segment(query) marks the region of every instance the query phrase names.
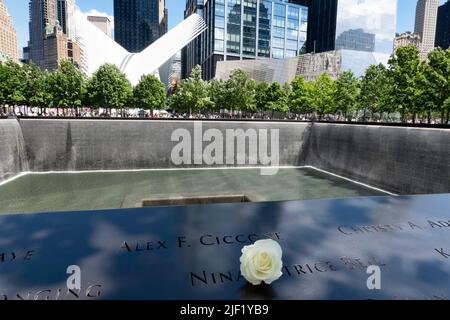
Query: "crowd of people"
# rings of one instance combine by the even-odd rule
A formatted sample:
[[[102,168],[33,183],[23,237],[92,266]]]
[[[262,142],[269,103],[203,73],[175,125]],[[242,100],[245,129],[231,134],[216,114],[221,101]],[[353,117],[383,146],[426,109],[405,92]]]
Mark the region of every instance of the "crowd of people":
[[[146,119],[199,119],[210,120],[223,119],[274,120],[309,121],[314,120],[318,120],[314,114],[279,114],[259,113],[248,114],[240,112],[231,112],[227,110],[221,110],[221,112],[191,114],[169,110],[155,110],[131,109],[115,110],[117,109],[93,109],[89,108],[69,109],[65,109],[49,108],[45,109],[20,107],[10,108],[0,107],[0,117],[26,117],[49,118],[107,118]],[[352,122],[374,122],[378,123],[395,122],[400,122],[399,119],[392,118],[390,119],[364,119],[359,116],[352,118]],[[346,120],[340,114],[335,115],[326,115],[320,120],[325,121],[339,122]],[[441,123],[433,119],[430,124],[435,125],[441,125]],[[412,120],[408,120],[408,123],[412,124]],[[418,120],[418,124],[422,123],[427,124]]]

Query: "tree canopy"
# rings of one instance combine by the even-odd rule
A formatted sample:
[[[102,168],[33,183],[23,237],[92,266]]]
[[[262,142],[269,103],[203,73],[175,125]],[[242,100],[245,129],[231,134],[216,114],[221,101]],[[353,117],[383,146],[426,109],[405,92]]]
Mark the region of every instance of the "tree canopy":
[[[383,119],[390,121],[439,121],[443,123],[450,123],[450,49],[444,50],[439,48],[430,52],[426,60],[420,60],[418,49],[413,46],[406,46],[396,50],[386,65],[371,65],[360,78],[348,71],[342,72],[333,79],[328,73],[324,73],[311,80],[299,75],[289,83],[273,83],[255,82],[245,70],[237,69],[232,71],[227,79],[214,79],[206,82],[202,77],[202,68],[196,65],[189,78],[181,81],[168,100],[171,109],[191,114],[206,113],[216,113],[226,110],[245,115],[266,114],[290,116],[303,114],[310,118],[331,116],[337,119],[372,121]],[[20,64],[10,61],[0,64],[0,106],[19,106],[62,109],[83,107],[117,109],[135,107],[152,110],[165,108],[167,104],[166,87],[153,75],[144,75],[137,86],[133,89],[127,78],[115,65],[108,64],[102,65],[90,78],[84,77],[83,72],[67,61],[62,61],[56,71],[43,71],[33,64]]]
[[[151,109],[153,116],[153,110],[156,109],[165,107],[166,93],[165,86],[153,75],[145,75],[141,77],[140,81],[133,91],[134,105],[139,108],[147,109]]]
[[[95,108],[123,108],[129,106],[132,96],[132,88],[131,84],[124,74],[113,64],[104,64],[96,71],[88,82],[87,87],[87,96],[91,106]]]

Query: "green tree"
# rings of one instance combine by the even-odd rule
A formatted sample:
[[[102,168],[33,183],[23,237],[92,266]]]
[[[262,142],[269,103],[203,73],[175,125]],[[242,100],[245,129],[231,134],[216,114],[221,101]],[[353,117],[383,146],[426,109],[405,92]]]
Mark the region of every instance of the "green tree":
[[[255,106],[257,111],[258,109],[258,112],[263,112],[267,107],[268,100],[267,96],[267,92],[269,85],[265,82],[260,82],[256,84],[255,89]]]
[[[52,72],[47,71],[43,71],[42,76],[42,80],[43,80],[42,84],[43,90],[41,95],[42,99],[41,103],[43,108],[52,108],[56,107],[55,100],[53,97],[53,89],[52,91],[53,79],[50,77],[52,76]]]
[[[351,71],[346,71],[341,73],[335,82],[334,98],[335,111],[340,112],[346,120],[348,113],[354,111],[356,108],[356,104],[359,93],[359,87],[358,89],[359,82],[358,80]]]
[[[2,104],[7,104],[11,106],[21,105],[25,103],[24,89],[25,91],[24,75],[22,67],[17,63],[9,60],[4,64],[2,65],[2,69],[0,73],[1,80],[0,85],[0,95],[2,98]]]
[[[60,64],[57,70],[49,74],[47,79],[48,83],[48,89],[52,96],[53,102],[53,106],[59,108],[63,108],[64,112],[68,108],[76,108],[78,114],[78,108],[82,106],[83,98],[86,86],[84,74],[68,60],[64,60]]]
[[[289,112],[288,99],[288,94],[284,88],[279,85],[276,81],[268,86],[266,91],[267,103],[267,109],[272,112],[272,119],[275,112]]]
[[[161,109],[165,108],[166,92],[164,84],[158,79],[153,75],[143,75],[133,91],[134,103],[136,107],[146,109],[150,109],[153,118],[153,109]]]
[[[23,72],[25,76],[25,87],[23,91],[26,105],[30,107],[41,106],[43,101],[44,82],[43,75],[44,74],[34,63],[30,62],[22,66]]]
[[[363,109],[364,111],[363,119],[366,120],[366,111],[368,110],[374,113],[386,111],[383,107],[382,99],[385,93],[384,89],[386,84],[386,68],[382,63],[377,65],[371,65],[366,71],[359,84],[360,90],[360,94],[358,97],[358,101],[359,107]]]
[[[194,112],[196,113],[206,109],[211,109],[214,105],[210,98],[209,84],[202,79],[202,74],[201,67],[198,65],[193,69],[189,78],[181,82],[178,88],[171,97],[170,102],[171,107],[178,110],[188,111],[190,115]]]
[[[389,68],[386,74],[388,78],[389,85],[385,93],[392,105],[392,109],[395,109],[401,113],[401,117],[403,122],[407,121],[408,114],[412,114],[413,120],[415,122],[416,115],[421,109],[420,99],[417,99],[418,95],[418,84],[420,77],[420,62],[419,51],[416,47],[409,45],[398,49],[389,61]]]
[[[293,79],[291,83],[291,92],[289,96],[289,101],[290,107],[292,112],[305,113],[311,112],[311,108],[310,95],[308,91],[308,87],[307,83],[302,75]]]
[[[6,67],[3,63],[0,62],[0,105],[3,109],[5,107],[3,107],[6,103],[6,83],[8,75],[8,71]],[[1,111],[6,112],[5,108]]]
[[[104,64],[92,76],[87,85],[87,92],[88,100],[93,108],[105,108],[110,110],[111,108],[122,109],[130,103],[132,95],[132,88],[131,84],[124,74],[114,65],[110,64]]]
[[[333,111],[333,102],[335,88],[334,81],[328,74],[325,72],[314,81],[312,81],[308,87],[308,92],[309,100],[313,108],[313,110],[319,114],[319,119],[321,120],[325,114],[329,113]]]
[[[254,112],[256,109],[256,103],[255,94],[256,82],[249,77],[248,73],[240,69],[236,69],[231,72],[229,79],[226,82],[226,88],[227,104],[231,110],[241,110],[245,112]]]
[[[434,111],[441,113],[441,122],[449,123],[450,117],[450,49],[445,50],[438,48],[429,53],[428,58],[428,64],[422,64],[422,68],[420,86],[422,97],[421,103],[426,106],[428,115],[428,123],[431,119],[431,112]]]
[[[220,111],[222,109],[227,109],[228,105],[227,106],[226,84],[224,80],[220,79],[218,80],[214,79],[209,82],[209,95],[210,99],[213,103],[216,110],[216,111]]]

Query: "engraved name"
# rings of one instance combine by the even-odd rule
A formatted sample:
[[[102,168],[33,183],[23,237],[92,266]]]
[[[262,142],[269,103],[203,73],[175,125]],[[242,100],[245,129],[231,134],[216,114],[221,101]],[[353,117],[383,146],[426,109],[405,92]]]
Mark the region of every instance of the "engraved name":
[[[375,258],[367,259],[353,258],[345,256],[339,258],[336,262],[330,261],[322,261],[299,264],[287,265],[283,266],[283,277],[293,277],[322,274],[329,272],[335,272],[343,270],[366,270],[369,265],[377,265],[381,267],[387,266],[386,264]],[[218,285],[233,282],[240,282],[243,278],[239,270],[229,271],[218,271],[214,272],[203,270],[200,272],[190,272],[189,277],[191,286],[212,285]]]
[[[420,231],[428,229],[429,230],[436,230],[448,228],[450,229],[450,220],[428,220],[424,223],[420,224],[414,222],[408,221],[404,223],[392,224],[376,225],[356,226],[342,225],[337,227],[337,229],[340,233],[348,236],[353,235],[373,233],[399,232],[408,231]]]
[[[30,261],[32,258],[35,252],[34,250],[23,251],[25,252],[16,251],[4,252],[0,252],[0,265],[3,263],[11,262],[16,261]]]
[[[0,294],[0,300],[69,300],[88,299],[92,299],[100,297],[102,285],[96,284],[98,285],[92,285],[86,288],[86,290],[78,289],[80,290],[72,289],[60,289],[62,288],[54,289],[47,289],[24,293],[17,293],[11,296],[6,294]]]

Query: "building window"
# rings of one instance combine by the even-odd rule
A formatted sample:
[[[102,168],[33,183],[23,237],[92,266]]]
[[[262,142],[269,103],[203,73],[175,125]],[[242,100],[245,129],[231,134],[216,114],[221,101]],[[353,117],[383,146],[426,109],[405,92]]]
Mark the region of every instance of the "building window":
[[[282,17],[286,17],[286,6],[282,4],[279,4],[275,3],[274,11],[274,15]]]
[[[285,53],[285,58],[292,58],[297,56],[297,51],[290,50],[286,50]]]
[[[298,22],[299,18],[299,8],[297,8],[289,6],[288,9],[288,18],[290,19],[297,20]]]
[[[228,16],[227,33],[227,51],[231,53],[240,53],[240,45],[241,23],[241,0],[228,0],[227,14]]]
[[[222,52],[224,51],[224,41],[222,40],[216,40],[218,39],[215,40],[214,49],[215,51]]]
[[[219,40],[223,40],[225,39],[224,36],[224,29],[220,28],[215,28],[215,39]]]
[[[272,57],[275,59],[283,59],[284,57],[284,51],[283,49],[273,48],[272,53]]]
[[[280,38],[274,37],[273,40],[273,47],[282,48],[284,48],[284,38]]]

